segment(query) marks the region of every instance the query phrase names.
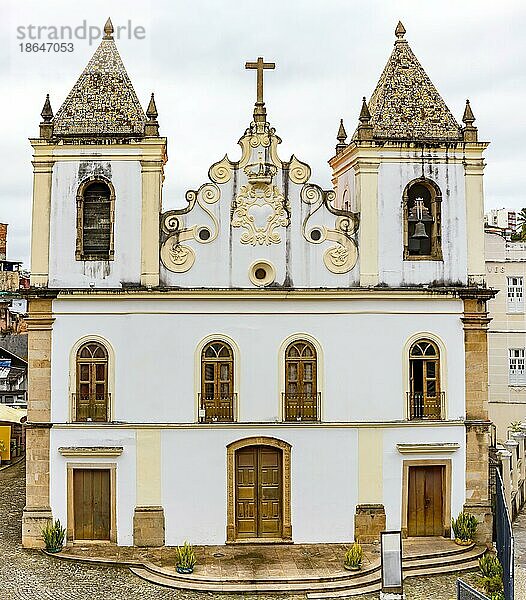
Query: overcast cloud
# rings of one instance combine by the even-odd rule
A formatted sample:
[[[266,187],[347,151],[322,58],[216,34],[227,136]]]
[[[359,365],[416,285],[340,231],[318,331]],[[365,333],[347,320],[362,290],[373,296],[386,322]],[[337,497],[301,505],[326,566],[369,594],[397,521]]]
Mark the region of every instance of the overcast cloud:
[[[293,153],[312,166],[312,181],[329,188],[330,172],[327,160],[332,156],[339,119],[343,117],[349,134],[355,129],[362,95],[370,96],[391,51],[398,18],[406,25],[408,42],[459,122],[466,98],[470,99],[481,139],[490,141],[485,179],[486,207],[525,207],[526,163],[524,106],[526,99],[526,7],[522,1],[456,0],[192,0],[119,1],[95,0],[74,3],[70,0],[38,1],[2,0],[0,26],[0,93],[2,187],[0,193],[0,221],[10,223],[8,257],[23,260],[28,267],[32,179],[30,137],[37,137],[42,105],[48,92],[55,113],[99,44],[76,38],[73,53],[21,52],[20,27],[43,26],[102,26],[109,15],[115,26],[128,24],[145,29],[144,39],[129,39],[126,30],[116,42],[143,108],[154,90],[162,135],[168,136],[168,160],[164,190],[164,209],[181,205],[186,189],[195,189],[206,180],[208,167],[226,153],[233,159],[240,157],[237,141],[250,121],[255,94],[255,73],[244,71],[244,62],[262,56],[278,65],[275,71],[265,73],[265,98],[269,119],[283,140],[279,154],[286,159]]]

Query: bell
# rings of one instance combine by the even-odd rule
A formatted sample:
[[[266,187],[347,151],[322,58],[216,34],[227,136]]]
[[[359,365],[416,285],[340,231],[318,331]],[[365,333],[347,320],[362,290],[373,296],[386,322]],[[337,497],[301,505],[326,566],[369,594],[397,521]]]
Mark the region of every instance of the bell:
[[[429,237],[426,232],[424,223],[420,221],[416,223],[414,233],[411,237],[416,239],[423,238],[427,238]]]

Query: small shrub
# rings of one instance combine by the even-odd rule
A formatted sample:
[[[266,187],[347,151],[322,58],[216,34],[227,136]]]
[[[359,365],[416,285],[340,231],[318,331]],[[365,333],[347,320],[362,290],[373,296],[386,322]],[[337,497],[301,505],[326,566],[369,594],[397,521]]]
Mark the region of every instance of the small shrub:
[[[197,561],[194,553],[193,546],[186,541],[184,541],[183,547],[177,547],[175,551],[176,553],[176,567],[184,569],[193,569]]]
[[[497,575],[501,577],[503,573],[503,569],[501,564],[496,555],[492,552],[486,552],[479,560],[479,567],[481,571],[483,576],[488,577]]]
[[[357,569],[361,567],[362,563],[363,555],[363,551],[362,547],[358,542],[354,542],[352,546],[346,552],[344,560],[344,565],[350,568]]]
[[[496,591],[498,592],[493,592],[490,597],[490,600],[506,600],[503,591]]]
[[[66,531],[62,526],[59,519],[58,519],[53,522],[48,522],[42,530],[42,535],[47,550],[51,552],[56,552],[62,549],[64,542]]]
[[[484,589],[486,593],[492,594],[496,592],[500,592],[503,590],[503,586],[502,577],[499,575],[494,575],[490,576],[486,576],[482,577],[482,581],[481,582]]]
[[[456,519],[452,518],[452,528],[456,538],[463,541],[473,540],[479,523],[475,516],[465,512],[461,512]]]

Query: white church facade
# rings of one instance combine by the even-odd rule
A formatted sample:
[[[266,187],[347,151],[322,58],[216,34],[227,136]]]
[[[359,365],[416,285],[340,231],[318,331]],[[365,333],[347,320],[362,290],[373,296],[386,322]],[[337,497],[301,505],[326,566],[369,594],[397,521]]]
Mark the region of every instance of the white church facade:
[[[107,541],[122,545],[222,544],[226,542],[315,542],[373,541],[382,529],[401,529],[406,536],[450,536],[451,517],[465,508],[481,519],[480,540],[491,539],[488,457],[486,302],[494,294],[484,286],[483,190],[484,142],[479,142],[469,103],[460,127],[414,56],[398,24],[394,49],[369,103],[364,100],[357,129],[348,143],[342,123],[335,155],[330,159],[334,188],[325,191],[314,183],[309,165],[294,156],[286,162],[278,154],[279,138],[268,120],[263,99],[263,71],[274,66],[261,60],[246,65],[257,70],[258,92],[252,121],[240,140],[241,158],[214,162],[202,184],[186,193],[187,208],[162,212],[163,167],[167,159],[166,138],[160,137],[153,94],[145,114],[122,64],[108,22],[101,45],[55,116],[47,98],[39,138],[30,140],[35,153],[29,334],[29,376],[27,496],[23,519],[23,545],[41,546],[40,527],[52,516],[67,524],[67,542]]]

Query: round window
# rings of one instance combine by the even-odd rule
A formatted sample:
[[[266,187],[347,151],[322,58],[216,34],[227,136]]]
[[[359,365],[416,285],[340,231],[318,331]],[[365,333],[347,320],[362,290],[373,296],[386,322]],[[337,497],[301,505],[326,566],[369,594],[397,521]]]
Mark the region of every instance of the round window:
[[[275,278],[275,269],[273,265],[268,262],[264,261],[258,261],[252,265],[249,271],[249,277],[252,283],[257,286],[260,287],[268,285],[274,282]]]
[[[319,241],[322,237],[322,231],[319,229],[313,229],[310,234],[311,239],[314,241]]]
[[[201,241],[206,241],[210,239],[211,235],[211,233],[209,229],[205,227],[204,227],[198,230],[198,236]]]

